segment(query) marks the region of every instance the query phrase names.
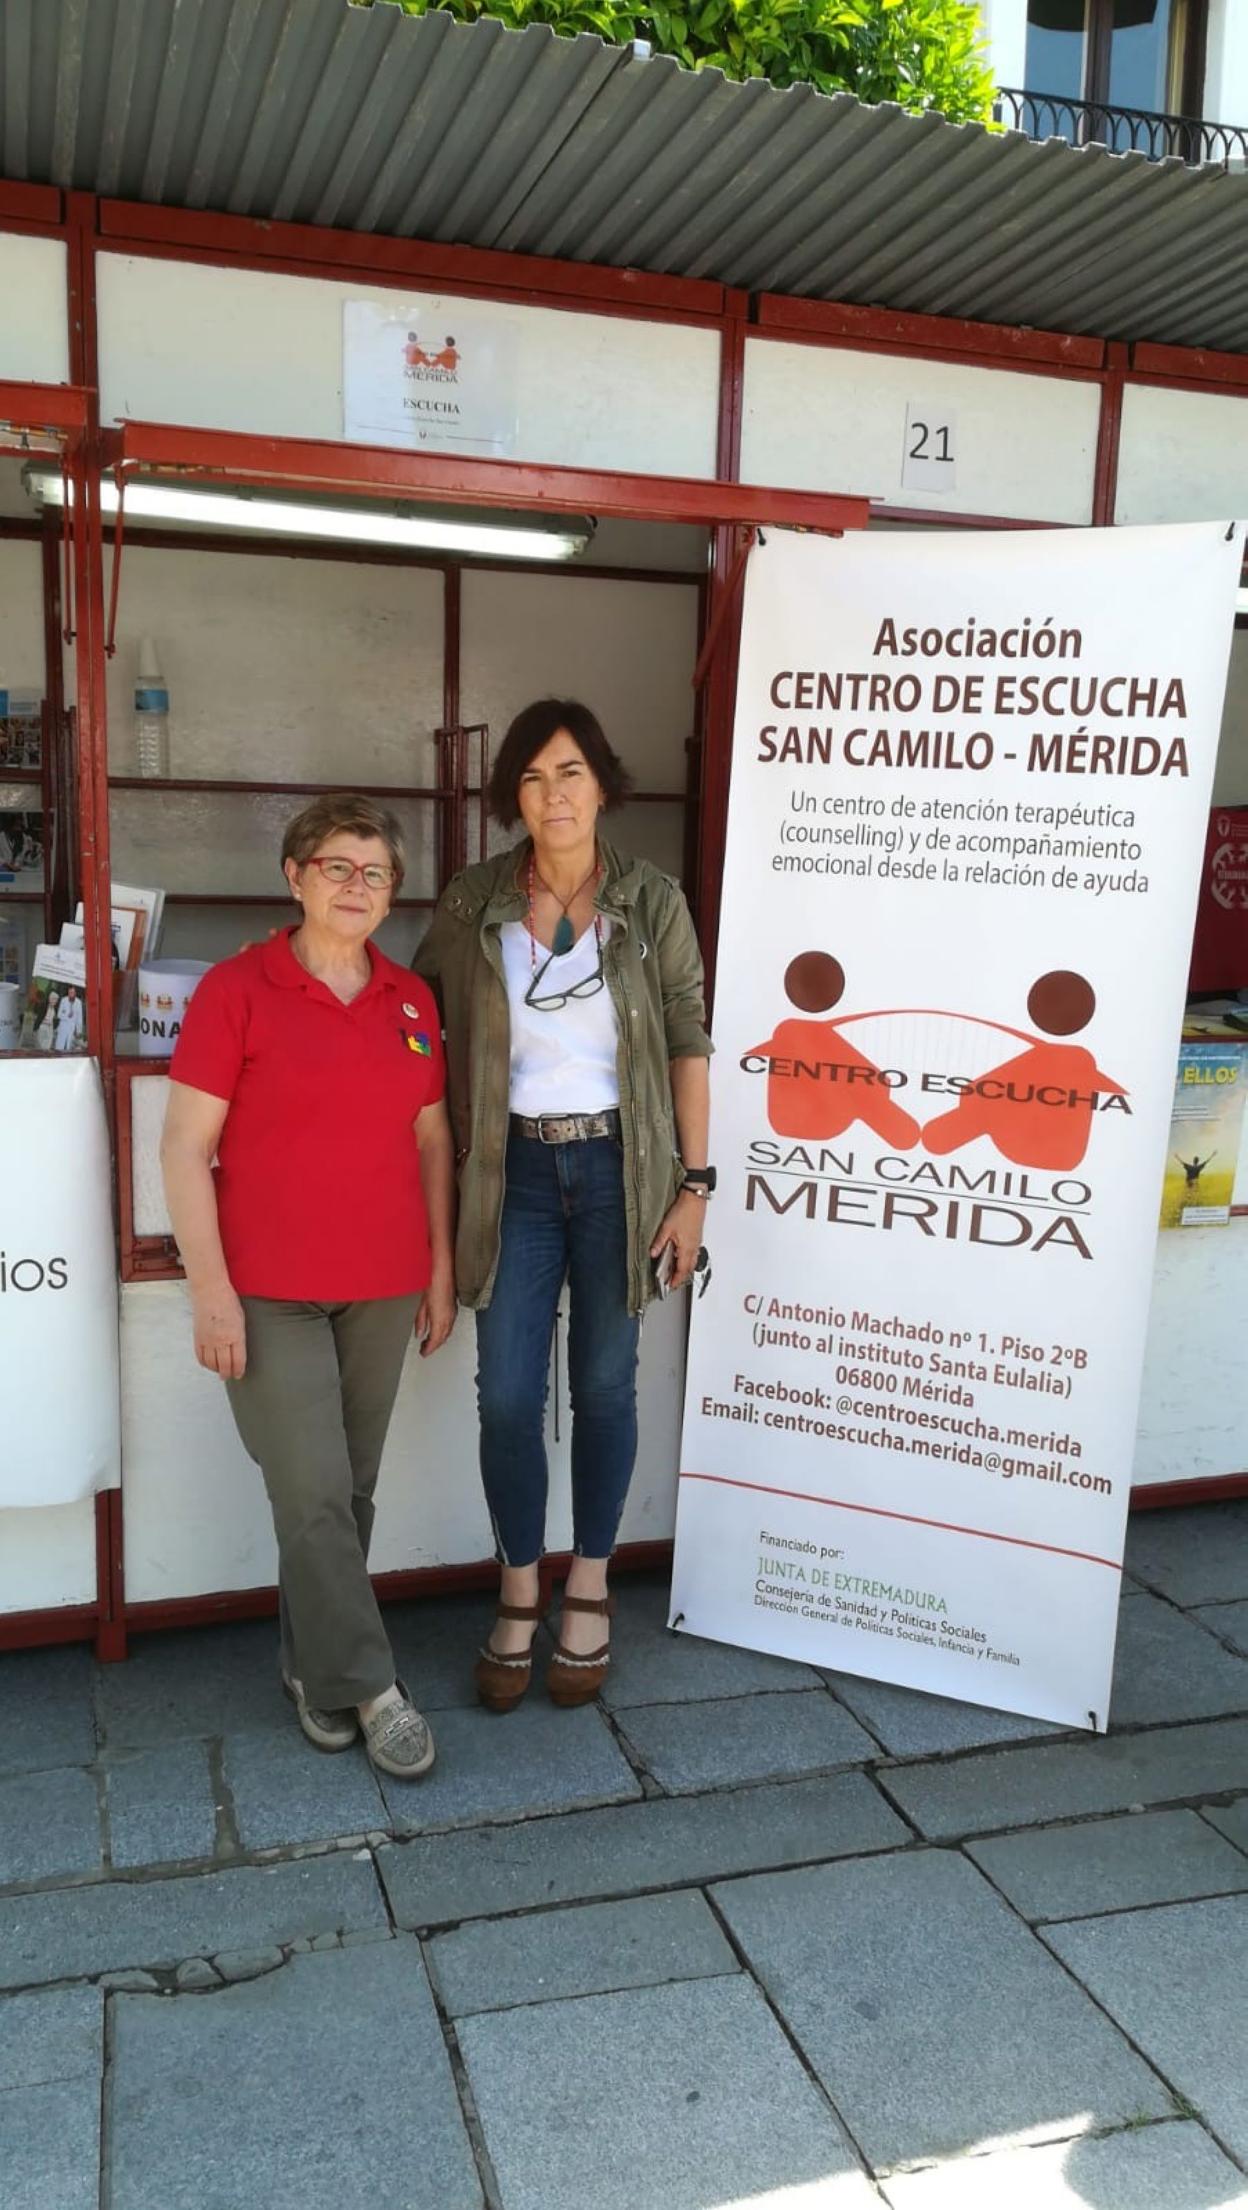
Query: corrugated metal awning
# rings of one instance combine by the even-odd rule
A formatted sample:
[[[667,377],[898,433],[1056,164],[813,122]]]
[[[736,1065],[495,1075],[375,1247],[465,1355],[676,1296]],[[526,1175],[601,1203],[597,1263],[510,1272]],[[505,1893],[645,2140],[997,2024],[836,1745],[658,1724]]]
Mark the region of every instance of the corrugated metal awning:
[[[586,38],[459,23],[442,12],[412,19],[386,3],[359,10],[340,0],[0,0],[0,175],[136,200],[714,279],[741,288],[1131,340],[1248,350],[1248,175],[1024,137],[758,82],[738,84]]]

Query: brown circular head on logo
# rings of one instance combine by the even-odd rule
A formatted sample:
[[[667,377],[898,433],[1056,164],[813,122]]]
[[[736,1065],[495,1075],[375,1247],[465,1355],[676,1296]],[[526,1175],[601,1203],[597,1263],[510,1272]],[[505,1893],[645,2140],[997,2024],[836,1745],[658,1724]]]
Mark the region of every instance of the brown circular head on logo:
[[[790,1001],[803,1012],[818,1013],[829,1010],[838,1003],[844,991],[845,977],[840,963],[831,955],[815,950],[808,950],[796,956],[787,967],[784,980],[786,993]]]
[[[1045,1033],[1059,1036],[1073,1034],[1085,1028],[1096,1010],[1096,997],[1090,983],[1077,972],[1057,969],[1042,976],[1034,983],[1028,998],[1028,1013],[1035,1025]]]

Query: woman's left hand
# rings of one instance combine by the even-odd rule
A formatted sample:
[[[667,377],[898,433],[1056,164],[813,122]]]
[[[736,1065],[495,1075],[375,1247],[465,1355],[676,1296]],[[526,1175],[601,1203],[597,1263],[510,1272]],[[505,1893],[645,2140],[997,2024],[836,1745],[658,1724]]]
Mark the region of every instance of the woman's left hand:
[[[690,1191],[682,1191],[664,1218],[652,1243],[650,1253],[652,1259],[657,1258],[666,1243],[674,1245],[674,1263],[670,1286],[674,1290],[684,1287],[692,1277],[702,1241],[707,1199]]]
[[[453,1277],[435,1274],[418,1305],[415,1324],[415,1333],[421,1347],[420,1356],[430,1357],[447,1342],[453,1330],[457,1308]]]

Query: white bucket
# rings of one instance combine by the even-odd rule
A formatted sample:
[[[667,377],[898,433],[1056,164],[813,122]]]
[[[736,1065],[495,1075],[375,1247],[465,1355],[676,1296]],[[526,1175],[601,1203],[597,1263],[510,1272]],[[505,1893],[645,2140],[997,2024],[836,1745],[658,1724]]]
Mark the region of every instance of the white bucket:
[[[22,991],[16,982],[0,980],[0,1051],[16,1050],[19,1044],[22,1006]]]
[[[211,963],[183,958],[164,958],[142,963],[138,971],[139,1056],[166,1057],[172,1053],[181,1029],[186,1007],[200,979]]]

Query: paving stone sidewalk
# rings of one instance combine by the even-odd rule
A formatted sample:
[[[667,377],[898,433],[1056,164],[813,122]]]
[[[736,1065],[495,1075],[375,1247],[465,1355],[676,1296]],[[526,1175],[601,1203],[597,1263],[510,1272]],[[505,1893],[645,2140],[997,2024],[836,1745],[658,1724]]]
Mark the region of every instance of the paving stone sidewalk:
[[[599,1706],[558,1714],[539,1689],[506,1721],[475,1708],[470,1659],[490,1619],[484,1600],[443,1600],[390,1613],[401,1669],[432,1717],[440,1762],[421,1786],[379,1785],[359,1750],[323,1758],[304,1744],[277,1686],[275,1630],[267,1623],[137,1638],[127,1664],[102,1669],[80,1648],[0,1656],[0,2210],[624,2210],[1248,2210],[1248,1502],[1141,1516],[1130,1531],[1111,1731],[1099,1739],[670,1634],[659,1580],[621,1581],[615,1664]]]

